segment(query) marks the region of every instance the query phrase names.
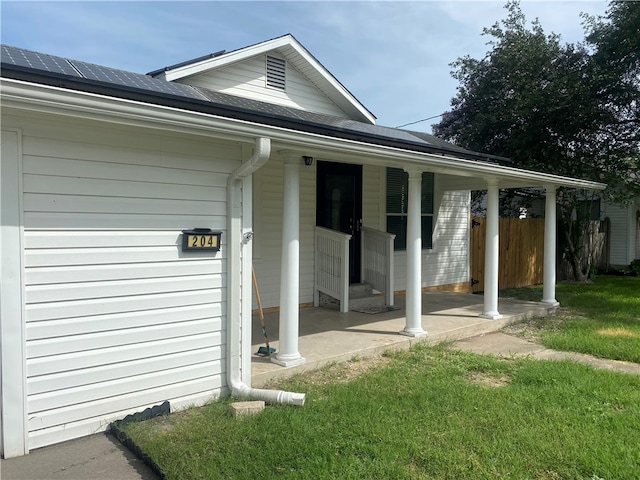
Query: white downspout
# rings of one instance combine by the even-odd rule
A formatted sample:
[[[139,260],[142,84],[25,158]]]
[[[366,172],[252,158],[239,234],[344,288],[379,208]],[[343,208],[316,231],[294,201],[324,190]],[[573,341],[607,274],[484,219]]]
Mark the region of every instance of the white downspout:
[[[241,265],[242,251],[245,239],[242,238],[241,189],[242,180],[262,167],[269,159],[271,147],[269,138],[260,137],[256,139],[254,153],[250,159],[242,164],[230,174],[227,184],[227,250],[227,343],[226,347],[227,361],[227,383],[233,396],[262,400],[268,403],[276,403],[298,405],[304,405],[306,394],[275,390],[256,389],[249,386],[241,380],[241,339],[242,318],[240,308]]]

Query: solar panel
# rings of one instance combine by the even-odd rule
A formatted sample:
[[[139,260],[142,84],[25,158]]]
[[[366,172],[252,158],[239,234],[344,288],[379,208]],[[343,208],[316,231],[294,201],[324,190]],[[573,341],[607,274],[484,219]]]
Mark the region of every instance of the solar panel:
[[[364,135],[370,138],[384,139],[404,143],[467,153],[462,149],[430,136],[399,129],[375,125],[335,116],[305,111],[293,108],[245,98],[155,78],[151,76],[63,58],[8,46],[2,45],[2,63],[43,71],[52,72],[77,78],[83,78],[104,84],[124,87],[141,91],[158,93],[186,99],[205,101],[217,105],[256,114],[256,122],[263,115],[299,123],[340,130],[350,135]]]
[[[24,67],[78,77],[81,77],[76,70],[71,66],[67,60],[63,58],[32,51],[4,45],[2,45],[1,56],[2,63]]]
[[[426,141],[419,138],[406,131],[374,125],[334,116],[305,111],[293,108],[230,95],[200,88],[198,90],[212,102],[218,104],[265,114],[295,120],[336,128],[355,133],[380,136],[390,139],[408,141],[416,144],[431,145]]]
[[[187,85],[169,82],[162,80],[152,78],[146,75],[126,71],[74,60],[70,60],[70,63],[87,79],[138,89],[160,93],[201,100],[207,99],[195,89]]]

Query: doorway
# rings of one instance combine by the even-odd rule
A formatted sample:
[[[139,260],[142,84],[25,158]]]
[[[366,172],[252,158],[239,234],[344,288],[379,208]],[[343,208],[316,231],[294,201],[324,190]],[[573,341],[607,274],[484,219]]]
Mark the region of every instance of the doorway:
[[[362,166],[358,165],[319,161],[317,165],[317,180],[316,225],[352,235],[349,247],[350,262],[349,267],[349,284],[360,283],[360,248],[361,244],[360,235],[360,228],[362,220]]]

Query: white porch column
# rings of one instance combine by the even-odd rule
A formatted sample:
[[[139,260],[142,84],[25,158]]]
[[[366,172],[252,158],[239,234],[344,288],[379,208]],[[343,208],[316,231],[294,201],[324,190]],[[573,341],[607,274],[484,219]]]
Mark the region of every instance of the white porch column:
[[[543,292],[543,298],[541,303],[548,306],[558,306],[559,304],[555,297],[556,275],[556,190],[556,186],[546,186],[545,213],[544,255]]]
[[[498,283],[499,261],[499,192],[498,181],[491,178],[488,182],[485,254],[484,303],[483,313],[480,316],[484,318],[495,319],[503,318],[498,309]]]
[[[410,169],[406,170],[409,175],[408,185],[407,238],[406,243],[407,265],[406,300],[406,325],[400,334],[417,338],[428,334],[422,327],[422,307],[421,266],[422,245],[421,234],[421,195],[422,171],[418,169]]]
[[[279,339],[279,347],[277,355],[272,358],[272,362],[284,366],[291,366],[305,363],[298,350],[299,322],[299,203],[300,199],[299,190],[299,173],[301,157],[287,154],[284,157],[283,217],[280,299]]]

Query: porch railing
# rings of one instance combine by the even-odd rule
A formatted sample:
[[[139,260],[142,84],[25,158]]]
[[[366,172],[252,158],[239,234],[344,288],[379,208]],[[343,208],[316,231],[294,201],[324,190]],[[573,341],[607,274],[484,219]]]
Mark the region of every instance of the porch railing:
[[[322,292],[340,301],[340,312],[348,312],[349,290],[349,242],[353,236],[341,232],[315,226],[315,265],[314,306],[319,306],[319,293]]]
[[[361,227],[361,280],[362,282],[371,284],[374,289],[385,293],[385,303],[392,307],[394,303],[394,294],[393,276],[394,266],[393,262],[394,258],[394,242],[396,235],[389,233],[380,231],[366,227]]]

